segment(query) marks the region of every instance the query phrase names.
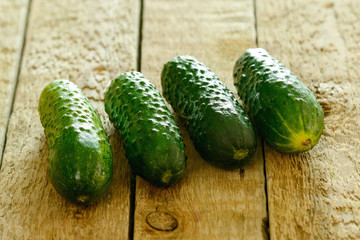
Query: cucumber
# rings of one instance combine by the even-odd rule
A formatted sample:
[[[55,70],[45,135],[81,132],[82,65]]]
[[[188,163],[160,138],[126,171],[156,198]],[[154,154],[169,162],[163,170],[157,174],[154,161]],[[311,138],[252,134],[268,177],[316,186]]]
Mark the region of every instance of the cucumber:
[[[93,203],[103,194],[110,184],[112,177],[113,165],[111,148],[105,131],[99,117],[87,98],[83,94],[81,90],[74,84],[66,80],[55,80],[46,86],[42,91],[39,102],[39,112],[42,125],[44,127],[49,149],[49,162],[48,173],[52,184],[58,193],[66,199],[76,204],[87,205]]]
[[[248,113],[258,131],[263,137],[269,145],[279,151],[289,153],[297,153],[307,151],[313,148],[318,142],[323,130],[324,126],[323,112],[321,107],[314,95],[294,74],[265,50],[261,48],[247,49],[244,54],[238,59],[235,65],[233,74],[235,87],[237,87],[238,93],[244,104],[246,112]]]
[[[186,158],[182,136],[176,123],[160,94],[152,83],[146,79],[144,75],[139,72],[127,72],[112,81],[105,95],[105,109],[110,119],[118,130],[123,140],[126,156],[133,171],[144,179],[155,185],[165,187],[177,181],[182,175],[186,167]]]
[[[164,95],[187,128],[197,150],[204,159],[215,166],[225,169],[233,169],[238,168],[248,161],[256,149],[256,136],[251,123],[245,112],[230,90],[222,83],[214,73],[202,63],[195,58],[190,56],[179,56],[172,59],[164,65],[161,76],[161,82]]]

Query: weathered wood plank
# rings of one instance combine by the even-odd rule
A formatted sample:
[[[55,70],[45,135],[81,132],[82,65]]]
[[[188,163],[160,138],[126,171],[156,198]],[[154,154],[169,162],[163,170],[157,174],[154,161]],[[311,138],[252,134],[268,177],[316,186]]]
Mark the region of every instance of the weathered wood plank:
[[[270,230],[271,239],[360,239],[360,162],[358,161],[360,153],[360,113],[359,109],[360,95],[360,70],[358,66],[360,57],[360,4],[356,1],[347,0],[341,1],[330,1],[326,0],[316,1],[299,1],[257,0],[257,13],[259,46],[266,48],[296,74],[315,92],[325,111],[325,128],[324,133],[318,145],[314,149],[307,153],[296,155],[281,154],[267,147],[265,155],[269,204]]]
[[[61,1],[51,0],[47,1],[33,0],[26,46],[13,112],[10,121],[3,164],[0,174],[0,239],[124,239],[128,238],[130,194],[130,172],[119,139],[105,114],[102,100],[105,88],[109,81],[119,72],[134,70],[136,66],[139,16],[139,1],[128,0],[88,1],[65,0]],[[96,204],[87,208],[76,206],[67,202],[57,194],[48,180],[46,172],[48,151],[44,134],[37,110],[39,96],[44,86],[51,81],[58,78],[66,78],[77,84],[90,99],[100,114],[110,138],[114,155],[114,177],[108,193]]]
[[[16,84],[22,49],[25,29],[28,6],[28,0],[4,0],[0,2],[0,34],[1,38],[0,45],[0,110],[1,108],[0,117],[0,168],[5,138],[6,132],[13,99],[15,86]]]
[[[192,239],[261,239],[263,235],[262,224],[267,215],[262,153],[260,145],[252,163],[239,171],[224,171],[213,167],[200,158],[193,145],[185,128],[181,124],[188,160],[188,166],[186,172],[180,182],[166,189],[157,188],[138,177],[136,187],[136,198],[134,239],[163,239],[167,238]],[[196,1],[190,0],[178,1],[156,0],[145,0],[142,53],[142,71],[161,91],[160,76],[162,67],[169,59],[178,55],[193,55],[206,64],[224,81],[231,90],[235,92],[232,77],[232,69],[237,57],[248,47],[254,47],[255,43],[254,18],[252,1],[248,0],[238,1],[233,0],[221,1]],[[171,231],[160,231],[155,228],[176,228]]]

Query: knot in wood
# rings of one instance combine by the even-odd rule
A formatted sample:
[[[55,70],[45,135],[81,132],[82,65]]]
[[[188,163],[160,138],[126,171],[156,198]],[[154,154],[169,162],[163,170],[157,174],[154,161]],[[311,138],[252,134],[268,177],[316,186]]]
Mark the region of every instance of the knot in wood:
[[[155,211],[156,212],[152,212],[147,215],[146,220],[147,224],[154,229],[160,231],[172,231],[176,229],[178,225],[178,223],[175,217],[168,213],[167,212]]]

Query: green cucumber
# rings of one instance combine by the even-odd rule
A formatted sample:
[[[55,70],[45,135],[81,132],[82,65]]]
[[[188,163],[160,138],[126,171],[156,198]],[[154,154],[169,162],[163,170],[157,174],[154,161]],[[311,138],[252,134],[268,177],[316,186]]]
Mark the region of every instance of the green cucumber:
[[[49,149],[49,163],[48,172],[52,184],[58,193],[66,199],[74,203],[86,205],[94,202],[103,194],[110,184],[112,177],[113,165],[111,148],[105,131],[98,115],[88,99],[83,94],[81,90],[74,84],[66,80],[55,80],[46,86],[42,91],[39,102],[39,112],[42,125],[44,127]]]
[[[144,75],[138,72],[127,72],[112,81],[105,95],[105,109],[110,119],[118,130],[123,140],[126,156],[133,171],[144,179],[158,186],[167,186],[177,181],[182,175],[186,167],[186,158],[182,136],[176,123],[160,94],[152,83],[144,77]]]
[[[314,95],[294,74],[265,50],[261,48],[247,49],[245,52],[237,61],[234,68],[234,83],[237,88],[238,93],[244,104],[245,109],[251,118],[260,135],[262,135],[269,145],[282,152],[291,153],[295,153],[307,151],[313,148],[318,142],[323,130],[324,126],[323,112],[321,107]]]
[[[161,76],[161,82],[164,96],[169,102],[187,128],[195,146],[203,159],[216,166],[225,169],[233,169],[238,168],[248,161],[256,149],[256,136],[251,123],[245,112],[240,104],[235,98],[233,94],[218,78],[213,72],[202,63],[195,58],[190,56],[179,56],[172,59],[164,65]]]

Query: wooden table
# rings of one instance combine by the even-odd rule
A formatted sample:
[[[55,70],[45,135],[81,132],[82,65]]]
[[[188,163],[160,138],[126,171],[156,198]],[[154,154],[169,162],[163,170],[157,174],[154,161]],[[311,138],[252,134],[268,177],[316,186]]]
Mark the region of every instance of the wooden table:
[[[360,59],[360,5],[358,0],[302,0],[225,0],[221,1],[201,0],[82,0],[0,0],[0,151],[2,163],[0,174],[0,239],[237,239],[356,239],[360,239]],[[235,61],[245,49],[256,46],[265,48],[301,78],[316,95],[323,107],[325,114],[325,129],[319,144],[311,151],[299,155],[281,154],[259,141],[259,147],[251,163],[240,170],[226,171],[214,168],[200,158],[182,124],[178,121],[184,137],[188,159],[188,168],[181,181],[167,189],[157,188],[132,174],[124,154],[121,140],[104,111],[103,100],[107,83],[120,73],[140,69],[161,91],[160,74],[163,64],[176,55],[193,55],[209,66],[235,94],[231,72]],[[114,154],[114,177],[109,190],[99,202],[89,207],[81,207],[68,203],[55,192],[47,177],[47,144],[37,109],[39,97],[44,85],[57,78],[66,78],[77,84],[91,101],[101,116],[111,142]]]

